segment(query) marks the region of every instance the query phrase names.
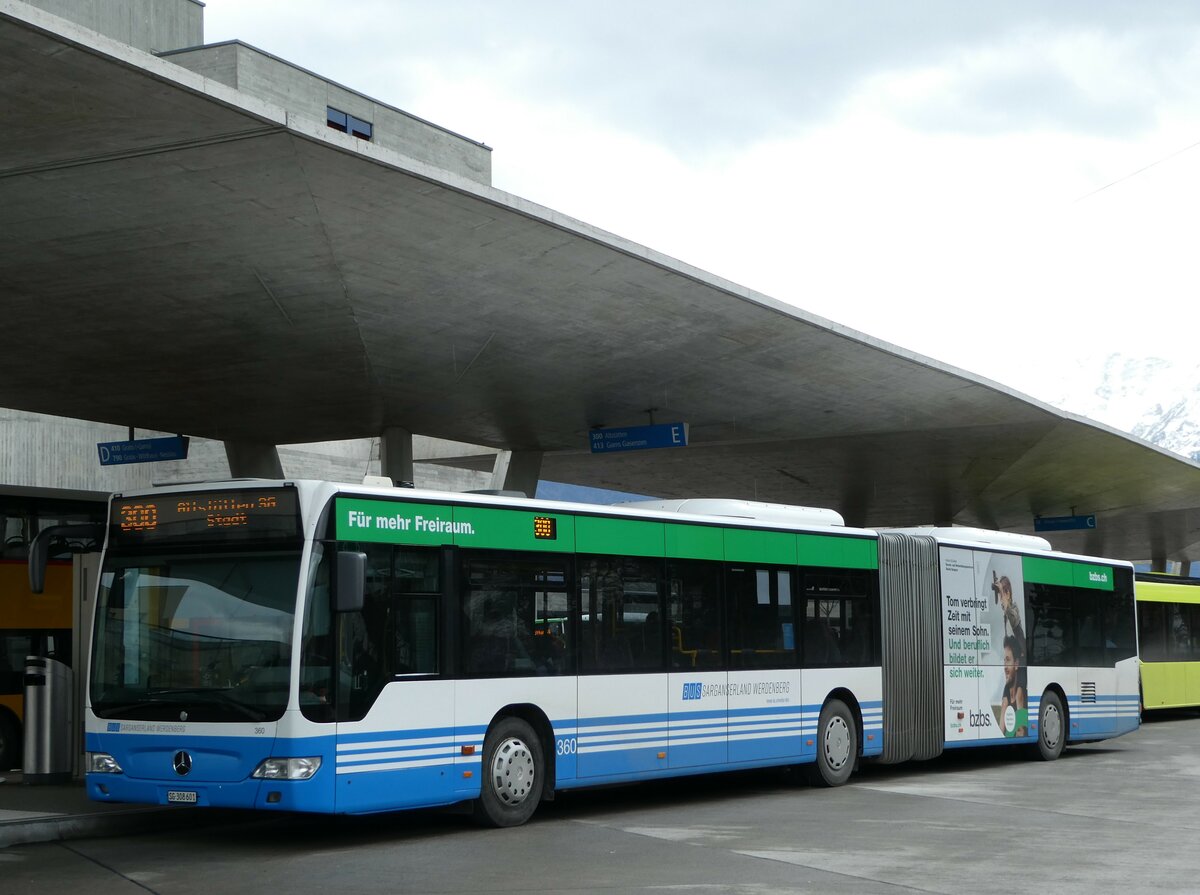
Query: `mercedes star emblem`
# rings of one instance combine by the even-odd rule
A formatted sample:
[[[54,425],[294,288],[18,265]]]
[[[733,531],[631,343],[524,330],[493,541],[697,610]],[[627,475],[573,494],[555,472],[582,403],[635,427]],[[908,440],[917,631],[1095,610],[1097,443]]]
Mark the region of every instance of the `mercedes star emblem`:
[[[192,765],[192,760],[190,754],[186,751],[181,751],[176,752],[173,758],[173,768],[177,775],[182,776],[186,776],[190,772]]]

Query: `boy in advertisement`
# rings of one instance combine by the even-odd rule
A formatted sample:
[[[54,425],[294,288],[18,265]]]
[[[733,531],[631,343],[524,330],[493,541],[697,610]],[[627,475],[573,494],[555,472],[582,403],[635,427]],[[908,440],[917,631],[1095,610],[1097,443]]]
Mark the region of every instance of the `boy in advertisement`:
[[[991,586],[994,605],[998,606],[1002,619],[1002,628],[993,632],[993,637],[1002,636],[1000,647],[1003,657],[1003,678],[999,704],[993,706],[995,716],[1005,737],[1024,737],[1028,735],[1027,679],[1026,660],[1026,641],[1022,623],[1021,608],[1014,598],[1012,581],[1008,575],[1000,575],[993,567]]]
[[[1005,679],[1000,706],[997,717],[1006,736],[1023,737],[1028,734],[1028,716],[1026,670],[1023,664],[1023,656],[1018,652],[1020,645],[1017,637],[1009,633],[1004,640],[1004,669]]]

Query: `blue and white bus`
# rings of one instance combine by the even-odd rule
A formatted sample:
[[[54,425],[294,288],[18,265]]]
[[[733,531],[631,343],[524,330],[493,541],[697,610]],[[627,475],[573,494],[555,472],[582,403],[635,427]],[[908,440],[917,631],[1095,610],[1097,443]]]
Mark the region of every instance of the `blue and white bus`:
[[[860,761],[930,758],[948,747],[1012,742],[1053,760],[1067,743],[1111,737],[1138,727],[1133,569],[1125,563],[1053,553],[1042,539],[962,529],[875,531],[845,527],[836,512],[735,501],[664,501],[614,507],[304,481],[258,481],[164,488],[112,497],[94,625],[86,709],[87,791],[94,800],[359,814],[468,802],[481,822],[502,827],[522,823],[556,790],[763,766],[802,765],[819,785],[845,784]]]

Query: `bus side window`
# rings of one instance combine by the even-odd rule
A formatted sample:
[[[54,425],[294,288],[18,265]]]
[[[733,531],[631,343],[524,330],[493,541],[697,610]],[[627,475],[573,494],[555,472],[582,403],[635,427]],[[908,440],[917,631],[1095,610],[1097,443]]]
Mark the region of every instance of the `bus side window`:
[[[388,624],[384,638],[389,670],[392,675],[431,674],[438,672],[438,595],[440,591],[439,551],[426,548],[397,547],[394,551]]]
[[[727,571],[726,586],[729,611],[727,627],[731,652],[731,667],[794,667],[796,663],[794,631],[795,627],[793,583],[794,575],[791,569],[764,567],[730,566]]]
[[[1084,667],[1101,667],[1108,664],[1104,626],[1104,605],[1106,593],[1078,587],[1071,589],[1073,593],[1073,609],[1076,625],[1077,664]]]
[[[558,675],[573,672],[573,660],[569,636],[573,627],[574,601],[568,589],[569,568],[562,557],[522,555],[494,559],[463,552],[461,627],[462,670],[464,674],[484,676],[519,675]]]
[[[1132,575],[1118,570],[1114,592],[1105,595],[1105,626],[1108,657],[1107,664],[1114,664],[1118,661],[1133,657],[1137,654],[1137,645],[1135,625],[1135,610]]]
[[[1167,658],[1166,615],[1165,609],[1167,604],[1145,601],[1137,602],[1138,622],[1141,660],[1151,662],[1162,661]]]
[[[724,667],[722,651],[722,565],[716,562],[673,560],[668,563],[668,623],[671,627],[671,666],[677,668],[716,669]]]
[[[859,667],[875,664],[878,660],[877,587],[868,573],[860,570],[805,568],[803,574],[805,599],[804,603],[802,663],[804,667]]]
[[[1029,664],[1034,666],[1063,665],[1075,665],[1075,639],[1071,588],[1044,584],[1026,584],[1026,603],[1029,614],[1028,632],[1029,636]]]
[[[658,622],[661,605],[660,592],[661,562],[633,557],[580,557],[578,575],[582,625],[581,671],[598,673],[633,670],[656,671],[662,669],[662,633]],[[647,620],[651,620],[652,634],[647,638]]]

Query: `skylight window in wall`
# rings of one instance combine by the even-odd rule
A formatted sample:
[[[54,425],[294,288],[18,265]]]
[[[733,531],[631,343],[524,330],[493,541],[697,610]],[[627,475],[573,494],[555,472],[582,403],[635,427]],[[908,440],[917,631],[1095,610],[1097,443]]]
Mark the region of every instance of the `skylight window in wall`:
[[[331,107],[327,107],[327,125],[334,129],[368,141],[372,139],[373,125],[354,116]]]

